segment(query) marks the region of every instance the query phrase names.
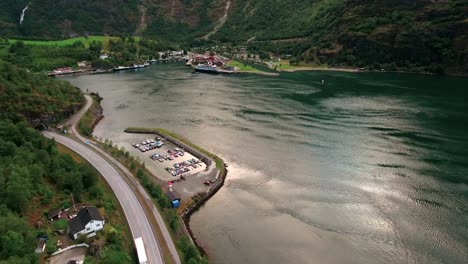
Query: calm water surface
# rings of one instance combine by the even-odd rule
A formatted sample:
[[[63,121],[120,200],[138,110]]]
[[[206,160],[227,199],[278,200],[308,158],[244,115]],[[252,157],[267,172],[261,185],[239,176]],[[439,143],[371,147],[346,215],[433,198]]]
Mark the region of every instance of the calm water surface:
[[[251,75],[237,76],[219,76],[196,74],[181,65],[156,65],[144,71],[68,78],[75,86],[99,92],[102,97],[105,117],[94,133],[120,144],[127,139],[122,130],[129,126],[163,127],[185,136],[197,144],[221,156],[230,165],[226,186],[192,218],[192,229],[210,255],[212,263],[468,263],[468,79],[410,75],[365,73],[361,74],[305,72],[269,77]]]

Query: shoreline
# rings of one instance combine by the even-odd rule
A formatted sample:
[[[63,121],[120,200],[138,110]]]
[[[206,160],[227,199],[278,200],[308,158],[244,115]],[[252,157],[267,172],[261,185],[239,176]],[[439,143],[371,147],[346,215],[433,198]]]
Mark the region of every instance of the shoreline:
[[[315,67],[295,67],[297,68],[285,69],[280,69],[276,71],[281,72],[286,72],[291,73],[299,71],[323,71],[342,72],[349,72],[354,73],[363,72],[367,72],[365,71],[361,71],[357,69],[345,68],[333,68]]]
[[[438,74],[425,71],[416,71],[394,70],[383,70],[385,71],[377,70],[366,70],[360,71],[357,67],[353,68],[340,67],[334,68],[323,67],[311,66],[310,67],[306,66],[297,66],[297,67],[286,69],[276,69],[275,72],[283,72],[290,73],[304,71],[323,71],[338,72],[361,73],[391,73],[410,74],[414,74],[428,76],[456,77],[468,77],[468,71],[464,72],[456,71],[449,71],[442,74]],[[263,64],[257,61],[247,61],[250,63],[261,66],[267,67],[271,69],[267,63]]]
[[[276,70],[279,72],[284,72],[291,73],[303,71],[320,71],[339,72],[360,73],[390,73],[411,74],[423,75],[436,76],[441,76],[462,77],[466,77],[466,75],[441,75],[435,74],[428,72],[422,72],[400,71],[390,71],[384,70],[386,71],[376,70],[362,70],[347,68],[333,68],[313,67],[299,67],[295,68],[280,70]]]
[[[280,74],[275,72],[273,73],[274,72],[257,71],[243,70],[239,70],[238,73],[252,74],[256,74],[266,76],[279,76]]]
[[[184,209],[183,213],[180,215],[185,229],[189,237],[198,249],[203,255],[208,256],[207,252],[197,240],[190,226],[190,220],[192,215],[196,212],[211,198],[224,186],[228,171],[226,167],[226,163],[219,157],[207,151],[188,141],[184,140],[180,140],[167,133],[162,129],[128,128],[124,130],[125,133],[142,134],[154,134],[165,138],[173,144],[190,151],[193,156],[201,156],[211,162],[215,162],[216,169],[218,170],[218,175],[215,182],[208,191],[204,192],[202,196],[197,199],[193,199],[196,195],[192,196],[192,203]],[[218,160],[213,160],[210,156],[214,156]],[[204,150],[202,152],[198,149]],[[203,152],[209,153],[209,155]]]
[[[136,128],[128,128],[124,130],[125,133],[144,134],[151,134],[160,136],[183,149],[187,149],[191,154],[200,159],[204,158],[209,166],[214,166],[217,171],[216,181],[214,183],[205,193],[198,193],[191,197],[191,202],[184,210],[181,214],[177,213],[181,220],[184,232],[186,235],[198,249],[202,255],[209,257],[206,250],[203,247],[197,240],[190,226],[190,220],[192,215],[196,212],[212,197],[224,186],[225,181],[228,172],[226,163],[222,159],[185,139],[171,132],[164,129]],[[92,115],[94,119],[91,124],[92,128],[91,134],[95,127],[104,118],[103,109],[100,102],[103,98],[96,93],[90,93],[96,106],[98,111],[93,111]],[[153,177],[159,179],[154,174]],[[165,188],[165,185],[160,186]]]

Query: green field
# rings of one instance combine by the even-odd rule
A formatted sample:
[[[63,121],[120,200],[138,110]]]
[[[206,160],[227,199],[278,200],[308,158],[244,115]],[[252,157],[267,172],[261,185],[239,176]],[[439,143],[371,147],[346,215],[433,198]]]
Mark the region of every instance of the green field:
[[[35,45],[51,45],[62,46],[71,45],[77,41],[81,41],[87,48],[92,41],[97,41],[102,42],[105,47],[106,47],[109,40],[116,40],[120,38],[118,37],[106,36],[89,36],[87,37],[77,37],[63,40],[51,41],[29,40],[20,40],[22,41],[26,44]],[[14,43],[20,39],[9,39],[10,43]],[[142,38],[140,37],[136,37],[135,35],[134,40],[138,41]]]
[[[276,69],[277,71],[286,70],[293,70],[297,69],[310,68],[319,69],[321,68],[326,69],[328,68],[327,64],[318,65],[316,64],[306,63],[303,61],[300,62],[296,65],[291,65],[289,60],[285,59],[278,63]]]
[[[232,60],[227,63],[228,66],[235,67],[239,68],[240,72],[261,72],[260,70],[254,67],[247,64],[245,64],[241,62],[233,60]]]

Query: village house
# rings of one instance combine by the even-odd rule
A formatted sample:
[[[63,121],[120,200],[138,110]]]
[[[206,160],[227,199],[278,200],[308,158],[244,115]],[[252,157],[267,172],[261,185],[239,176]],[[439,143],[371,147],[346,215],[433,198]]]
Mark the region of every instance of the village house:
[[[81,235],[87,235],[87,237],[92,237],[96,235],[96,232],[101,230],[104,228],[105,220],[104,220],[96,207],[87,207],[79,210],[77,216],[70,220],[69,225],[69,232],[73,239],[77,239]]]
[[[107,54],[101,54],[100,57],[101,60],[105,60],[109,58],[109,55]]]
[[[49,210],[48,216],[48,220],[52,222],[53,221],[58,219],[61,218],[63,210],[63,208],[56,208],[54,209],[50,211]]]
[[[184,55],[184,51],[182,50],[178,51],[173,51],[169,54],[172,56],[183,56]]]
[[[82,62],[77,62],[77,66],[80,67],[86,67],[87,65],[87,61],[80,61]]]

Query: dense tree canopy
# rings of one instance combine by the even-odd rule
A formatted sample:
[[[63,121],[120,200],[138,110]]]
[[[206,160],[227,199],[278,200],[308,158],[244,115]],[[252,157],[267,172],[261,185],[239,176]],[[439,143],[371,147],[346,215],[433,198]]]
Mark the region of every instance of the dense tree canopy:
[[[66,82],[52,79],[43,74],[32,74],[23,69],[14,66],[0,60],[0,117],[18,120],[25,117],[30,120],[36,118],[45,118],[49,116],[54,118],[65,117],[70,114],[82,104],[84,99],[78,88],[73,87]]]
[[[47,76],[29,73],[10,64],[0,61],[0,263],[20,263],[24,264],[37,263],[38,259],[34,251],[37,244],[36,235],[41,231],[33,229],[27,222],[25,217],[42,207],[48,208],[55,197],[59,196],[62,192],[72,194],[78,202],[84,194],[96,187],[97,174],[88,164],[78,164],[68,155],[59,153],[54,142],[42,136],[27,123],[28,118],[49,115],[58,121],[62,116],[63,112],[80,105],[83,100],[82,95],[78,89],[63,82],[48,78]]]

